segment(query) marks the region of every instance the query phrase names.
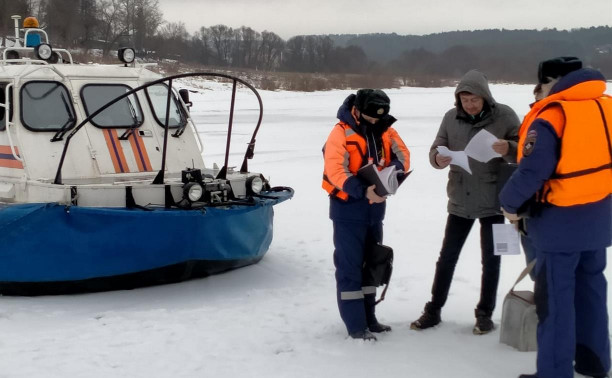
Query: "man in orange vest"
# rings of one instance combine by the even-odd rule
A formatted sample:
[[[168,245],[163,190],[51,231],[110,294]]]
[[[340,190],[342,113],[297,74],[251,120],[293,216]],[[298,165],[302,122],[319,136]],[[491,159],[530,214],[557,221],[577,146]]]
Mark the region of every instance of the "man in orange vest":
[[[410,164],[410,152],[392,125],[397,120],[389,114],[390,98],[380,89],[361,89],[355,94],[349,95],[339,109],[337,116],[339,121],[332,130],[324,147],[324,171],[322,187],[330,194],[330,217],[333,222],[334,232],[334,263],[336,268],[337,298],[340,314],[351,337],[356,339],[377,340],[372,333],[389,332],[391,327],[378,322],[375,313],[375,303],[376,287],[362,286],[362,270],[366,249],[374,244],[382,242],[382,222],[385,212],[386,198],[375,194],[375,185],[369,185],[356,175],[359,168],[369,163],[375,164],[381,168],[393,165],[400,171],[408,172]]]
[[[538,341],[537,373],[519,376],[523,378],[571,378],[575,372],[592,377],[606,377],[611,365],[607,302],[607,284],[604,272],[606,265],[606,249],[612,242],[612,98],[604,94],[606,87],[605,79],[599,71],[582,67],[581,61],[573,57],[561,57],[541,62],[538,77],[545,97],[533,105],[519,132],[518,168],[500,193],[500,200],[505,216],[513,222],[518,220],[517,210],[534,197],[528,232],[536,251],[536,306],[539,320],[537,337]]]

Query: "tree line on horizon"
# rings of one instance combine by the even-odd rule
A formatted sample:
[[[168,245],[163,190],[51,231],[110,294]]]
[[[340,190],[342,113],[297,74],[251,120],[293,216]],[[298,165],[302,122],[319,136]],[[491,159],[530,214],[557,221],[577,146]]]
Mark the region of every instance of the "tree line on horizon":
[[[526,83],[534,82],[538,62],[554,56],[579,56],[588,65],[599,69],[608,77],[612,78],[612,28],[607,26],[567,31],[553,29],[535,30],[486,30],[437,33],[423,36],[387,34],[345,35],[301,35],[284,40],[274,32],[265,30],[260,32],[246,26],[235,28],[220,24],[202,28],[190,35],[183,22],[165,22],[157,0],[0,0],[0,30],[5,37],[13,35],[13,22],[9,15],[36,16],[49,35],[52,43],[63,47],[102,51],[104,56],[121,46],[133,46],[142,59],[175,61],[233,70],[254,70],[264,72],[287,72],[322,75],[356,75],[388,78],[389,82],[399,77],[401,85],[438,86],[457,79],[469,69],[476,68],[485,72],[492,81]]]

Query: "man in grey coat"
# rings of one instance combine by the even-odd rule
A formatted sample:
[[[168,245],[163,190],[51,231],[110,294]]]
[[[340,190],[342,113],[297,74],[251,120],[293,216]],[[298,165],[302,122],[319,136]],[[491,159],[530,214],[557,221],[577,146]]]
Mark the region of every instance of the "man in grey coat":
[[[465,74],[455,90],[455,106],[445,114],[436,137],[430,149],[430,163],[434,168],[441,169],[448,167],[452,159],[437,152],[437,146],[444,146],[453,151],[463,151],[471,139],[481,130],[486,130],[499,139],[492,146],[493,150],[503,156],[492,159],[485,163],[469,158],[470,173],[456,165],[450,165],[447,187],[448,201],[448,215],[443,242],[436,268],[432,291],[432,299],[425,306],[422,316],[411,324],[412,329],[420,330],[432,327],[441,322],[440,312],[447,299],[458,257],[475,220],[479,219],[481,226],[482,274],[480,300],[475,310],[476,322],[473,330],[473,334],[482,334],[490,332],[494,327],[491,317],[495,306],[500,267],[500,257],[494,255],[492,232],[492,224],[505,223],[500,211],[497,189],[497,179],[500,163],[516,161],[516,150],[520,120],[510,107],[495,102],[489,88],[486,76],[479,71],[473,70]]]

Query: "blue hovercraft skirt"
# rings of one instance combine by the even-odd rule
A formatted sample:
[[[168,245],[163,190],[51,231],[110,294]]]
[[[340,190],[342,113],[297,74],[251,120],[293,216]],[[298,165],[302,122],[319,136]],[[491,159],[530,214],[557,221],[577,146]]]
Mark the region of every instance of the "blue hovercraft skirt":
[[[175,282],[209,275],[258,262],[268,250],[273,236],[273,205],[293,197],[293,191],[275,192],[272,196],[255,199],[255,203],[249,206],[208,207],[197,210],[186,210],[157,208],[150,211],[131,209],[69,207],[52,203],[7,205],[0,209],[0,295],[36,295],[63,294],[125,289]]]

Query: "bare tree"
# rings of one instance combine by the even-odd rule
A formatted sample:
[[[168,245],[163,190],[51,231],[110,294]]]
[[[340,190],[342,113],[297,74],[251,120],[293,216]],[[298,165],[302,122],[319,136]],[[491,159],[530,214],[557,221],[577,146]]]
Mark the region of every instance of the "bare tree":
[[[257,32],[249,27],[242,26],[240,29],[240,33],[242,38],[242,48],[241,50],[243,55],[242,59],[244,66],[250,68],[254,68],[256,64],[257,51],[259,47],[261,40],[261,34]]]
[[[274,33],[273,32],[263,31],[261,44],[258,53],[258,61],[262,64],[261,69],[268,70],[276,69],[280,64],[280,57],[284,48],[285,44],[284,40]]]
[[[105,42],[104,54],[107,54],[109,50],[120,44],[136,47],[139,51],[146,49],[146,43],[156,32],[162,21],[162,14],[159,8],[158,0],[97,0],[98,14],[100,25],[100,36]]]
[[[131,30],[133,38],[133,46],[139,51],[147,50],[146,49],[148,42],[156,33],[158,29],[163,22],[163,15],[160,10],[158,0],[127,0],[127,8],[126,13],[128,24],[128,30]]]
[[[209,33],[209,37],[211,41],[213,47],[216,53],[216,57],[218,64],[225,65],[231,65],[231,56],[232,46],[234,31],[232,28],[225,25],[215,25],[208,29]]]
[[[201,27],[199,31],[195,33],[191,40],[191,47],[190,52],[194,59],[199,62],[205,64],[209,64],[212,56],[213,55],[209,36],[209,32],[207,28]]]
[[[289,71],[305,72],[304,56],[305,36],[297,36],[292,38],[287,41],[282,64],[284,69]]]
[[[188,42],[189,40],[189,35],[183,22],[172,23],[172,22],[163,25],[160,29],[158,35],[162,40],[163,42],[161,46],[161,52],[172,57],[174,59],[180,57],[189,50]]]
[[[47,30],[55,42],[61,45],[73,47],[79,45],[81,41],[81,37],[82,23],[80,15],[80,4],[79,0],[46,0],[45,21],[47,25]]]
[[[98,6],[100,10],[98,13],[100,21],[100,36],[104,43],[104,55],[107,55],[109,51],[113,48],[120,38],[127,36],[128,26],[125,22],[126,17],[125,10],[122,6],[122,0],[98,0]]]

